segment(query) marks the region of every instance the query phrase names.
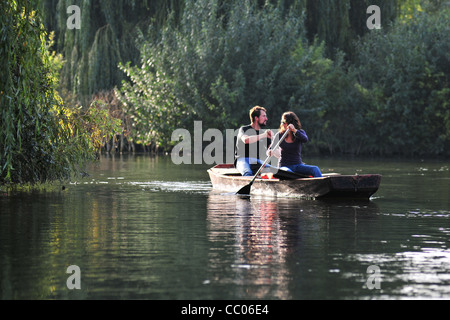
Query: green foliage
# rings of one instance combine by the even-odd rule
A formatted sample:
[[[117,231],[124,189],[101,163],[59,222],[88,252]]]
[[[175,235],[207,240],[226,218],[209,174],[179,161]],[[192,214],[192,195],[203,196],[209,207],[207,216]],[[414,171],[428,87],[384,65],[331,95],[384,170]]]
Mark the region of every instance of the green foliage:
[[[357,47],[358,55],[355,67],[361,88],[371,97],[364,107],[367,111],[367,126],[372,133],[373,142],[365,146],[368,150],[378,153],[394,153],[419,155],[430,154],[449,154],[450,136],[449,125],[450,110],[449,106],[450,96],[450,63],[449,56],[450,48],[449,9],[437,13],[415,12],[413,19],[400,21],[394,25],[388,33],[373,32],[360,42]]]
[[[369,31],[365,24],[368,18],[367,9],[370,5],[377,5],[380,7],[383,27],[386,27],[398,16],[399,4],[408,0],[379,0],[375,1],[369,0],[306,0],[306,26],[308,38],[311,44],[317,37],[321,42],[325,42],[326,51],[326,55],[333,58],[341,51],[346,53],[348,57],[353,58],[353,42],[358,36],[362,36]]]
[[[53,95],[52,89],[54,81],[46,64],[49,60],[45,46],[45,33],[37,15],[29,1],[7,1],[1,3],[1,58],[0,65],[2,69],[0,101],[2,113],[0,120],[0,152],[1,156],[0,169],[0,182],[6,182],[28,180],[37,180],[40,173],[34,170],[37,165],[43,169],[42,174],[46,179],[49,175],[45,169],[46,165],[52,162],[51,156],[54,146],[52,137],[57,129],[50,114],[52,109],[59,104],[58,98]],[[43,141],[45,144],[37,144],[37,140]]]
[[[142,67],[120,66],[130,78],[132,83],[125,82],[121,92],[121,98],[133,118],[137,138],[146,143],[153,141],[162,146],[170,146],[171,131],[180,127],[190,128],[194,120],[202,120],[205,127],[222,129],[235,128],[248,121],[248,109],[254,105],[266,106],[275,126],[280,115],[287,110],[295,111],[312,137],[309,150],[331,153],[374,154],[446,154],[449,134],[448,88],[448,25],[448,11],[437,15],[419,14],[409,21],[401,20],[391,27],[371,32],[355,45],[354,61],[349,62],[342,51],[336,50],[333,59],[327,58],[327,45],[319,37],[310,45],[306,40],[302,14],[287,12],[269,4],[260,7],[253,5],[251,1],[213,1],[188,1],[179,25],[168,23],[155,37],[148,39],[140,38],[143,45],[141,52]]]
[[[2,1],[0,15],[0,66],[2,76],[0,82],[0,103],[1,107],[0,128],[0,184],[12,184],[39,183],[70,178],[72,173],[77,172],[85,161],[93,160],[100,137],[113,129],[115,123],[103,125],[108,119],[101,110],[91,109],[85,114],[78,110],[65,108],[56,90],[58,82],[58,72],[63,63],[61,55],[50,54],[49,47],[51,40],[47,42],[47,34],[41,22],[39,13],[34,10],[37,6],[37,1],[17,1]],[[92,132],[87,130],[93,128]]]
[[[309,52],[302,52],[299,56],[305,58],[312,54],[312,63],[304,67],[306,78],[299,80],[299,86],[305,89],[301,103],[302,107],[297,112],[304,126],[312,139],[307,149],[327,153],[346,153],[359,154],[368,138],[365,129],[364,111],[361,107],[364,103],[364,97],[355,85],[355,75],[348,71],[344,61],[345,56],[341,51],[336,57],[334,61],[324,58],[324,44],[310,47]]]
[[[82,105],[88,105],[92,96],[100,91],[111,90],[124,79],[123,73],[117,67],[120,62],[131,61],[135,63],[139,61],[139,52],[135,44],[136,36],[134,28],[152,23],[160,26],[165,20],[169,10],[180,12],[183,5],[183,0],[44,0],[40,0],[39,4],[43,9],[45,16],[45,25],[48,30],[55,31],[56,36],[55,40],[56,50],[63,55],[66,62],[61,72],[61,85],[64,98],[75,104],[80,101]],[[81,29],[67,29],[67,20],[71,14],[67,14],[67,8],[72,5],[79,6],[81,13]]]
[[[73,163],[79,165],[80,161],[85,159],[90,160],[94,160],[100,150],[111,137],[115,133],[120,132],[121,121],[111,115],[107,105],[103,101],[94,100],[87,110],[82,109],[66,108],[61,109],[60,116],[58,117],[61,130],[61,134],[67,135],[63,146],[63,150],[66,155],[72,155],[72,159],[69,159],[69,163]]]
[[[189,118],[189,111],[184,108],[177,100],[174,94],[174,85],[164,72],[154,70],[155,62],[150,58],[144,62],[141,68],[135,67],[131,67],[129,63],[125,65],[120,65],[120,68],[125,71],[130,78],[133,84],[124,82],[120,92],[116,89],[116,96],[122,102],[131,121],[133,129],[132,136],[129,137],[130,142],[146,145],[150,145],[153,143],[159,146],[167,147],[170,143],[171,134],[183,120]]]
[[[282,112],[292,110],[298,114],[311,139],[305,153],[312,150],[325,153],[449,155],[449,116],[448,8],[443,0],[341,0],[260,0],[230,1],[226,0],[118,1],[44,0],[48,30],[56,30],[56,45],[66,61],[62,71],[62,87],[68,89],[78,101],[100,90],[108,90],[122,82],[122,88],[116,89],[116,95],[123,104],[123,119],[132,120],[127,125],[127,137],[137,143],[157,145],[161,148],[170,148],[172,131],[180,127],[192,129],[193,120],[202,120],[204,127],[224,129],[235,128],[249,121],[247,113],[250,107],[258,104],[269,108],[270,127],[276,127]],[[67,17],[66,9],[69,4],[79,5],[82,12],[82,30],[68,30],[65,25]],[[382,29],[369,31],[366,26],[367,6],[375,4],[381,8]],[[58,65],[62,57],[55,56],[51,65]],[[137,30],[147,30],[151,31],[145,35]]]
[[[142,67],[120,66],[130,78],[132,83],[124,83],[121,91],[123,100],[134,119],[136,132],[139,139],[148,143],[153,137],[157,143],[169,145],[172,131],[176,128],[192,126],[193,119],[201,119],[205,127],[223,129],[237,126],[244,122],[249,122],[248,109],[258,104],[268,107],[269,113],[277,117],[284,111],[291,108],[299,108],[307,88],[297,85],[301,78],[308,86],[322,74],[318,71],[331,61],[324,59],[323,46],[312,50],[306,45],[303,30],[303,18],[301,14],[291,13],[285,16],[280,9],[268,4],[259,9],[249,1],[228,1],[225,8],[217,1],[188,1],[179,25],[168,24],[161,32],[158,38],[145,41],[141,51]],[[312,52],[308,55],[300,56],[293,53],[302,45]]]

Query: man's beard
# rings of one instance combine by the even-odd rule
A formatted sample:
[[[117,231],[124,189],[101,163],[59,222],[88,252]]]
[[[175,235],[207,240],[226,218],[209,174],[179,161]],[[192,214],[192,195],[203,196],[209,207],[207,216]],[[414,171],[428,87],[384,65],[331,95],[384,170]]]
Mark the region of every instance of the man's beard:
[[[266,127],[267,121],[262,122],[264,123],[259,123],[260,127]]]

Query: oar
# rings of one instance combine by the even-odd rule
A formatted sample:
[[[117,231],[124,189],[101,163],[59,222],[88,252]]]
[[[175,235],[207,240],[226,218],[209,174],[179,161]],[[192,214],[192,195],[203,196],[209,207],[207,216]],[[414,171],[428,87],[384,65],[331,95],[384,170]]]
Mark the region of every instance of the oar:
[[[272,156],[268,156],[261,167],[259,169],[249,184],[241,188],[236,194],[241,195],[249,195],[251,190],[251,187],[253,183],[258,175],[263,169],[271,157]],[[272,150],[273,150],[277,149],[280,144],[285,138],[289,132],[289,130],[286,130],[286,131],[282,137],[275,146]]]

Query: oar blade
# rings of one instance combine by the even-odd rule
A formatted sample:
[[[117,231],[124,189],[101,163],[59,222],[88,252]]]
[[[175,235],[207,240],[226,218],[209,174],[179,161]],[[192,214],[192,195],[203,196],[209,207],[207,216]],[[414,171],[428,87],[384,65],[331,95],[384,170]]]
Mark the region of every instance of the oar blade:
[[[239,195],[250,195],[251,187],[252,184],[249,184],[245,186],[240,189],[236,194]]]

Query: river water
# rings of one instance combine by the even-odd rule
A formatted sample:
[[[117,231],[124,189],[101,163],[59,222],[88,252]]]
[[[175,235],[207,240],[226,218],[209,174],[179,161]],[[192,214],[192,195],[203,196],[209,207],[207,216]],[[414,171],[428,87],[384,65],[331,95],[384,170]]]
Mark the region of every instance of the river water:
[[[366,160],[311,158],[308,162],[319,166],[323,172],[338,172],[344,174],[379,173],[383,175],[380,190],[367,202],[343,202],[255,197],[245,198],[213,191],[204,165],[174,165],[169,157],[142,155],[103,156],[99,163],[89,168],[89,176],[78,182],[58,186],[56,191],[0,194],[0,299],[167,299],[171,300],[262,299],[272,300],[315,299],[450,299],[450,174],[448,161],[375,159]],[[69,289],[68,282],[81,285],[81,289]],[[79,267],[79,272],[68,272],[67,268],[74,265]]]

